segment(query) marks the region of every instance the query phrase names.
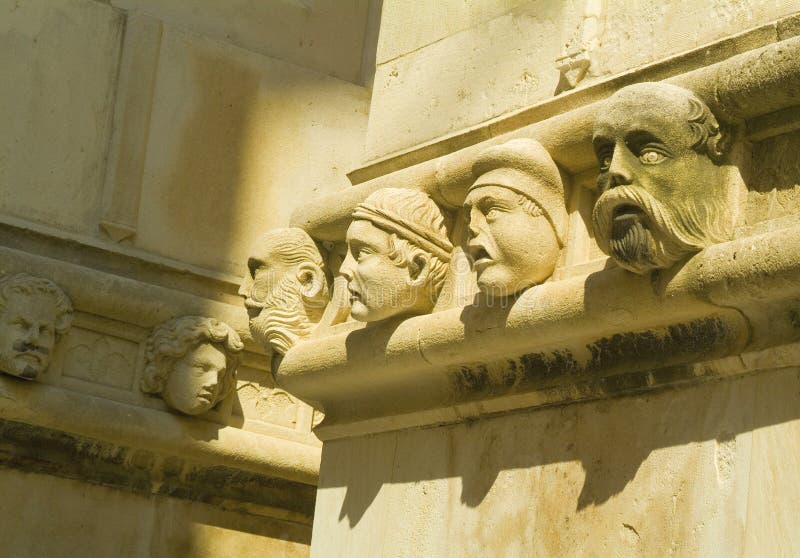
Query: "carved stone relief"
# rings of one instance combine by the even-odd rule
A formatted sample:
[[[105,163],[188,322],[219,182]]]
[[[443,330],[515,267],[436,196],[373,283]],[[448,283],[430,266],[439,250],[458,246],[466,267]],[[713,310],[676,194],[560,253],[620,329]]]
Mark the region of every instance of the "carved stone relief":
[[[155,329],[147,341],[145,370],[140,386],[143,392],[160,395],[168,406],[184,414],[197,415],[206,412],[230,394],[235,385],[237,369],[243,344],[238,335],[229,325],[212,318],[193,316],[185,316],[165,322]]]
[[[62,375],[93,383],[130,391],[133,386],[133,377],[138,347],[136,343],[110,335],[106,335],[79,327],[73,327],[65,348],[65,357]]]
[[[73,309],[70,299],[56,284],[47,279],[22,273],[5,278],[0,281],[0,372],[28,380],[35,380],[47,369],[56,343],[71,327]]]
[[[691,91],[665,83],[639,83],[621,89],[607,100],[594,126],[593,144],[600,166],[598,185],[601,194],[593,210],[593,226],[598,245],[622,267],[639,274],[669,267],[689,254],[731,238],[737,209],[735,190],[729,182],[723,161],[728,138],[707,106]]]
[[[480,154],[473,167],[475,181],[469,188],[464,205],[469,221],[469,235],[468,250],[472,260],[480,290],[489,296],[502,297],[516,294],[531,286],[545,281],[553,273],[564,239],[568,219],[564,199],[564,189],[558,168],[541,144],[531,139],[515,139],[501,145],[488,148]]]
[[[316,244],[306,232],[298,228],[283,228],[269,231],[257,243],[256,248],[248,260],[248,271],[239,290],[248,312],[250,329],[254,338],[266,348],[270,348],[283,355],[299,340],[308,336],[322,317],[330,297],[324,261]]]
[[[347,280],[351,297],[351,316],[359,321],[372,322],[396,316],[423,314],[431,311],[442,288],[453,248],[449,239],[445,215],[427,194],[414,190],[398,188],[385,188],[375,192],[355,208],[352,222],[347,231],[348,253],[339,271]]]

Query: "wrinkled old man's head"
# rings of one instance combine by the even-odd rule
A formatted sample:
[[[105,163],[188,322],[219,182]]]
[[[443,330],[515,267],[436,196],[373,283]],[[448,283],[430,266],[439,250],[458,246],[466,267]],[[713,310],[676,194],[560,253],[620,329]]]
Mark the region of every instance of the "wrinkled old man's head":
[[[197,316],[184,316],[166,322],[155,329],[147,341],[145,370],[141,382],[142,391],[152,394],[159,394],[170,407],[185,414],[197,415],[208,411],[231,392],[235,385],[236,371],[243,345],[237,333],[228,325],[215,319]]]
[[[464,205],[469,221],[469,235],[468,250],[477,274],[477,282],[481,291],[493,297],[502,297],[516,294],[549,278],[555,267],[563,242],[567,220],[562,180],[556,164],[541,144],[533,139],[515,139],[501,145],[490,147],[481,153],[473,166],[475,181],[469,188]]]
[[[442,288],[453,248],[448,238],[445,215],[427,194],[411,189],[387,188],[374,192],[354,210],[352,222],[347,231],[348,253],[339,271],[347,280],[351,298],[351,316],[360,321],[373,322],[395,316],[419,314],[431,311]]]
[[[638,274],[669,267],[685,256],[712,244],[730,239],[733,226],[731,192],[722,163],[725,138],[716,119],[707,106],[692,92],[666,83],[641,83],[622,88],[604,103],[594,127],[593,146],[600,164],[598,184],[601,193],[593,212],[594,233],[600,248],[615,259],[620,266]]]
[[[320,320],[329,301],[329,290],[324,262],[319,250],[313,239],[304,230],[297,228],[272,229],[260,239],[248,261],[248,272],[239,291],[244,300],[250,319],[250,329],[254,338],[266,348],[270,348],[284,355],[299,339],[306,337]]]
[[[23,273],[11,276],[0,281],[0,371],[10,375],[33,381],[48,367],[56,341],[69,330],[72,319],[72,305],[65,293],[51,281]]]

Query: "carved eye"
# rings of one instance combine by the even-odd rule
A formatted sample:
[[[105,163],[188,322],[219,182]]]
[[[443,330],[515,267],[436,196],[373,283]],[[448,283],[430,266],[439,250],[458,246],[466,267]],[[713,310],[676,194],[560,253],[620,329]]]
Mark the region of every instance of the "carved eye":
[[[665,154],[658,150],[651,148],[646,148],[641,151],[639,158],[642,163],[651,165],[660,163],[668,157]]]
[[[485,215],[487,219],[492,219],[497,218],[502,211],[498,207],[494,206],[488,208],[485,214]]]
[[[613,157],[613,153],[606,151],[598,155],[598,158],[600,166],[600,171],[604,172],[608,171],[612,162]]]

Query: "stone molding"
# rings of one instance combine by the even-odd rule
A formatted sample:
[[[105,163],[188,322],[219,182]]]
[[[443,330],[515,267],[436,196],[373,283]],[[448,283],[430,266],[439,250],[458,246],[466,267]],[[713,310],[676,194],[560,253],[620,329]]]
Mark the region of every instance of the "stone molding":
[[[665,273],[654,280],[615,267],[591,275],[543,284],[525,291],[509,308],[456,308],[427,315],[307,341],[288,352],[276,372],[279,383],[291,393],[326,411],[326,420],[316,431],[322,439],[409,426],[404,421],[416,413],[414,426],[462,419],[469,415],[541,405],[541,389],[558,385],[555,396],[546,397],[547,405],[574,399],[608,396],[600,379],[624,372],[640,372],[638,379],[630,380],[630,390],[648,389],[648,374],[798,341],[800,334],[795,326],[800,292],[800,227],[795,219],[794,226],[713,246],[698,254],[673,275]],[[588,383],[588,390],[574,387],[577,379]],[[693,371],[684,380],[694,379]]]
[[[232,397],[222,401],[220,409],[198,418],[183,417],[170,412],[163,402],[140,393],[135,382],[144,359],[144,344],[152,328],[175,316],[192,315],[210,315],[227,323],[244,338],[245,347],[239,372],[239,389],[256,390],[250,399],[264,397],[272,383],[262,349],[249,338],[246,313],[238,306],[90,268],[5,247],[0,247],[0,273],[7,275],[25,272],[48,278],[57,284],[69,295],[75,309],[74,325],[56,349],[50,369],[42,381],[34,384],[7,377],[0,384],[0,418],[43,428],[130,447],[146,449],[160,455],[185,458],[208,467],[222,466],[307,484],[315,484],[318,475],[319,443],[311,433],[312,410],[277,389],[270,390],[284,395],[267,403],[294,406],[296,424],[286,426],[263,423],[249,413],[260,400],[242,402],[241,416],[233,414]]]
[[[647,79],[656,80],[666,76],[637,71],[631,71],[591,87],[588,93],[577,90],[566,95],[576,95],[577,99],[549,101],[538,109],[525,109],[533,114],[523,118],[518,113],[486,125],[473,143],[467,146],[445,144],[431,158],[360,183],[345,191],[318,199],[298,208],[292,216],[292,225],[304,228],[317,240],[338,241],[343,240],[353,208],[375,190],[387,187],[412,187],[428,193],[438,203],[450,208],[460,207],[472,178],[471,167],[478,153],[489,146],[520,137],[532,137],[541,142],[559,166],[574,176],[596,168],[596,160],[591,148],[592,129],[597,113],[602,107],[602,101],[621,87]],[[794,91],[800,88],[800,37],[790,37],[663,80],[690,90],[703,100],[720,119],[737,123],[752,120],[795,105]],[[769,27],[772,41],[781,36],[774,25]],[[669,59],[661,63],[668,66],[672,63]]]

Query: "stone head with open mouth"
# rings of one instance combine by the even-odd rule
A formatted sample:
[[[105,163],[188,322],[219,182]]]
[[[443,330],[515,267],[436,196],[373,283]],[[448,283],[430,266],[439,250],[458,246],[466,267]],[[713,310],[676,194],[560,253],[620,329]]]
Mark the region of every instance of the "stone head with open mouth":
[[[707,105],[691,91],[665,83],[640,83],[620,89],[605,102],[594,125],[593,146],[600,165],[598,181],[600,196],[593,210],[594,234],[600,248],[624,268],[639,274],[670,267],[685,257],[708,246],[731,239],[737,203],[736,190],[730,183],[723,161],[727,137]]]
[[[559,170],[550,155],[537,140],[522,138],[487,148],[479,156],[473,166],[474,183],[470,186],[464,204],[469,223],[469,237],[467,248],[477,275],[478,288],[490,297],[504,297],[514,295],[549,278],[554,271],[564,240],[567,218],[564,196],[564,189]]]

